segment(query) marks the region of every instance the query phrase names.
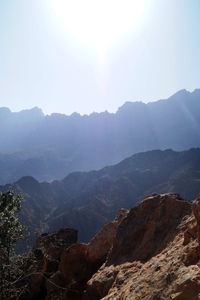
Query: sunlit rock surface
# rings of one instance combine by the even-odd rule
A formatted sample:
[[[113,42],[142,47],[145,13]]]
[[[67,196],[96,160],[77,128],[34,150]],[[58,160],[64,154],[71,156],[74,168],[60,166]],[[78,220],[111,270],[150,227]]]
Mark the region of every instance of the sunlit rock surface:
[[[125,210],[121,210],[115,220],[104,226],[100,232],[87,244],[77,243],[64,247],[59,256],[59,262],[55,269],[41,285],[40,296],[43,289],[43,298],[36,299],[55,299],[96,300],[100,299],[109,300],[113,299],[120,300],[128,299],[141,300],[200,300],[200,247],[198,239],[198,221],[192,212],[192,206],[196,205],[197,200],[193,203],[181,199],[178,194],[161,194],[150,196],[142,201],[129,212]],[[40,247],[44,257],[46,257],[44,248]],[[40,254],[40,248],[35,248],[36,254]],[[43,258],[42,270],[47,260]]]

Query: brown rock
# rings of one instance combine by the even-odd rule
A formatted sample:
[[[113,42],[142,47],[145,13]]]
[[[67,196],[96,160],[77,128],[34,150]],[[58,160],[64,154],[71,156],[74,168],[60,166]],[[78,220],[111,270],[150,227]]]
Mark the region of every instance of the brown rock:
[[[81,299],[84,293],[88,279],[93,275],[102,264],[105,260],[109,250],[112,246],[113,240],[116,234],[117,227],[123,218],[127,215],[128,211],[121,208],[114,221],[109,223],[105,225],[102,229],[91,241],[88,245],[81,243],[74,244],[69,247],[62,248],[62,253],[60,257],[60,261],[58,269],[59,270],[56,274],[52,275],[46,285],[47,289],[47,299],[49,300],[53,299],[57,296],[62,297],[61,299]]]
[[[197,223],[197,236],[199,244],[200,244],[200,195],[198,195],[198,197],[193,201],[192,206],[193,213]]]
[[[46,257],[47,255],[49,256],[53,259],[59,259],[63,249],[77,242],[77,237],[78,233],[77,230],[75,230],[71,228],[64,228],[55,233],[46,233],[41,235],[36,241],[34,248],[41,248]]]
[[[108,300],[142,300],[199,300],[200,290],[199,248],[194,235],[184,247],[183,242],[183,238],[186,228],[194,234],[194,220],[189,214],[191,214],[191,204],[180,199],[178,195],[165,194],[163,195],[155,195],[146,199],[133,208],[125,219],[119,225],[114,246],[106,262],[93,276],[87,283],[87,292],[84,300],[92,299],[97,300],[101,299]]]
[[[92,279],[88,281],[87,288],[87,293],[85,296],[84,300],[86,299],[94,299],[92,300],[100,299],[107,295],[107,294],[109,290],[112,286],[115,280],[118,273],[118,269],[113,266],[108,266],[110,267],[100,269],[92,278]],[[86,297],[87,294],[87,298]]]
[[[182,242],[183,236],[181,231],[173,241],[172,240],[164,250],[144,263],[139,262],[125,263],[117,265],[104,266],[89,280],[87,285],[88,299],[99,300],[99,299],[108,300],[142,300],[153,300],[157,299],[164,300],[170,300],[174,299],[179,300],[200,300],[200,270],[198,264],[186,266],[184,263],[184,254],[188,246],[183,247]],[[193,245],[195,246],[196,241],[192,241]]]
[[[47,254],[44,258],[43,272],[52,274],[45,282],[47,293],[42,299],[51,300],[55,299],[66,300],[171,300],[200,300],[200,246],[197,239],[197,227],[195,219],[192,215],[191,203],[183,200],[176,194],[151,195],[140,203],[129,212],[122,210],[113,222],[105,225],[102,229],[91,241],[88,245],[80,243],[62,247],[61,255],[51,254],[52,250],[48,252],[48,242],[42,247],[43,251],[35,247],[35,255],[41,260],[45,249]],[[59,257],[59,266],[54,266],[55,257]],[[53,268],[57,268],[57,272],[52,272]]]
[[[59,264],[58,271],[50,277],[46,284],[47,294],[46,300],[61,299],[72,299],[70,300],[77,299],[75,300],[81,299],[87,280],[92,276],[90,266],[88,262],[87,255],[87,244],[78,243],[64,249],[63,249]]]
[[[184,260],[183,261],[186,266],[198,264],[196,263],[199,261],[200,257],[200,246],[193,245],[195,246],[189,247],[186,251],[186,252],[184,256]]]
[[[41,294],[46,294],[46,284],[51,276],[53,274],[57,272],[60,260],[60,256],[64,249],[77,241],[77,231],[70,228],[65,228],[67,229],[62,229],[56,233],[43,234],[38,238],[34,247],[33,248],[33,253],[35,257],[36,261],[34,267],[33,274],[30,279],[31,279],[30,289],[33,296],[37,298]],[[52,284],[56,285],[56,281],[55,284],[52,280]]]
[[[109,251],[113,245],[113,244],[118,226],[123,219],[127,216],[129,210],[121,209],[118,213],[116,217],[113,222],[111,222],[103,226],[103,227],[95,236],[90,242],[88,245],[88,258],[90,262],[96,263],[100,261],[100,262],[104,262]]]
[[[57,272],[52,275],[47,281],[46,279],[46,288],[47,294],[45,300],[62,299],[64,299],[65,295],[68,290],[68,287],[66,286],[66,282],[62,275],[58,270]]]
[[[78,281],[83,280],[87,272],[87,262],[88,264],[87,257],[87,244],[75,244],[70,247],[65,249],[62,254],[60,264],[59,266],[59,270],[63,276],[68,281]]]
[[[131,210],[128,215],[120,224],[118,228],[113,248],[107,260],[107,265],[116,264],[123,262],[130,262],[135,260],[139,260],[144,262],[164,249],[169,241],[172,240],[176,233],[176,229],[184,216],[191,213],[191,202],[181,200],[177,194],[163,194],[161,195],[157,195],[151,196],[145,199],[132,209]]]

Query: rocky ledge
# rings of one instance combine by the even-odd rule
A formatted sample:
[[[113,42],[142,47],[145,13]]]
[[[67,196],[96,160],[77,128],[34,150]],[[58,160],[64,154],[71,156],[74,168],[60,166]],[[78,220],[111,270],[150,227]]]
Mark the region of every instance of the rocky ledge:
[[[33,251],[37,262],[37,270],[41,276],[32,277],[30,299],[37,299],[96,300],[101,299],[108,300],[122,300],[126,299],[143,300],[200,300],[200,198],[196,199],[193,203],[183,200],[176,194],[162,194],[160,195],[153,195],[145,199],[128,212],[122,209],[113,222],[106,224],[98,234],[87,244],[76,243],[76,232],[72,229],[66,229],[55,234],[48,234],[39,238]]]

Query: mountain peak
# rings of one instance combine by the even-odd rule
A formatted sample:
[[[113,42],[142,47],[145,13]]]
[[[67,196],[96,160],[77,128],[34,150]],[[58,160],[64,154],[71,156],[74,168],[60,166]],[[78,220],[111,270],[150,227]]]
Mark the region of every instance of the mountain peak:
[[[16,112],[16,114],[29,115],[40,116],[38,117],[44,116],[44,114],[42,110],[43,109],[41,109],[38,107],[34,107],[30,109],[26,109],[19,111],[21,112]]]
[[[199,96],[200,96],[200,89],[194,89],[194,92],[193,90],[192,95]]]
[[[9,108],[5,107],[0,107],[0,114],[1,118],[5,118],[7,116],[11,114],[11,112]]]
[[[177,99],[185,97],[189,97],[187,96],[191,95],[191,93],[185,89],[182,89],[180,90],[171,96],[169,99]]]
[[[132,102],[130,101],[125,102],[120,108],[119,106],[117,113],[125,112],[129,112],[133,110],[137,110],[143,108],[146,104],[140,101],[136,101]]]
[[[38,184],[38,181],[32,176],[27,176],[29,175],[25,176],[24,176],[19,179],[16,183],[26,182],[30,183],[35,184],[35,183]]]

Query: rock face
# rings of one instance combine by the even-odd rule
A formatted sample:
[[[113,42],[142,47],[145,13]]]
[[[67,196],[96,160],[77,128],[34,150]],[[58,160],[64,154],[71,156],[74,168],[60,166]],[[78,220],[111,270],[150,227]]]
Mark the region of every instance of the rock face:
[[[165,194],[148,197],[131,210],[127,216],[119,225],[113,247],[108,257],[106,262],[91,279],[87,283],[87,299],[110,299],[159,300],[168,299],[185,300],[200,299],[198,295],[200,291],[199,273],[199,268],[196,264],[199,259],[195,220],[191,215],[191,203],[184,201],[176,194]],[[187,246],[183,236],[191,236],[187,240]],[[194,236],[184,233],[188,231],[189,227],[189,232],[193,232]]]
[[[178,194],[162,194],[150,196],[142,201],[129,212],[125,210],[120,211],[114,221],[106,225],[102,229],[88,244],[74,243],[69,246],[64,246],[57,257],[54,252],[53,258],[59,261],[53,272],[47,272],[47,268],[44,274],[50,275],[47,280],[40,283],[45,290],[39,299],[51,300],[55,299],[72,300],[97,300],[101,299],[110,300],[200,300],[200,253],[198,216],[195,211],[198,207],[199,197],[193,204],[180,198]],[[38,239],[35,251],[38,257],[47,250],[48,235]],[[41,267],[44,271],[47,264],[45,258]],[[47,243],[41,242],[43,239]]]
[[[59,259],[63,249],[77,242],[78,233],[77,230],[75,230],[70,228],[66,228],[60,230],[56,233],[43,234],[38,238],[34,247],[34,249],[40,248],[46,256],[49,256],[54,259]]]
[[[126,219],[122,221],[118,228],[113,248],[106,263],[108,264],[117,264],[125,262],[140,261],[144,262],[164,249],[170,240],[172,240],[176,232],[177,227],[184,215],[189,214],[191,210],[191,205],[189,202],[181,200],[178,194],[162,194],[148,197],[142,201],[131,210]]]
[[[118,226],[123,219],[128,213],[128,211],[122,208],[117,215],[113,222],[106,224],[98,234],[93,238],[89,244],[77,243],[77,231],[69,228],[63,229],[56,233],[50,234],[42,234],[37,240],[33,250],[34,255],[37,262],[36,270],[34,270],[37,275],[32,277],[31,293],[34,297],[30,299],[44,299],[48,300],[59,299],[82,299],[87,282],[105,261],[108,253],[113,244]]]
[[[193,203],[192,207],[193,213],[197,223],[197,229],[198,241],[200,244],[200,194],[195,200]]]
[[[31,276],[30,289],[30,293],[25,296],[25,299],[45,299],[47,293],[45,283],[45,279],[49,280],[48,279],[57,271],[60,261],[62,251],[67,248],[71,245],[77,242],[77,231],[73,229],[69,228],[65,228],[58,231],[57,233],[43,234],[38,238],[35,245],[32,250],[33,254],[33,258],[29,262],[33,264],[32,269],[33,276]],[[34,260],[37,263],[33,263]]]
[[[105,225],[96,236],[92,239],[88,245],[88,258],[91,262],[95,262],[105,260],[106,256],[113,245],[117,229],[121,221],[127,216],[129,210],[121,209],[118,213],[116,217],[113,222],[111,222]]]

